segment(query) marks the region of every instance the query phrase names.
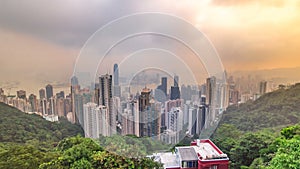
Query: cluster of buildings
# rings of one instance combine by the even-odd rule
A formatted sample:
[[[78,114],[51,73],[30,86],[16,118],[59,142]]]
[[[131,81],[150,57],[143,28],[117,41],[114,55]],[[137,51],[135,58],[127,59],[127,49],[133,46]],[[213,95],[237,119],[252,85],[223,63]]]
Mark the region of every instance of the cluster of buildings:
[[[251,77],[250,75],[246,78],[242,76],[242,77],[233,78],[233,76],[231,76],[227,79],[227,83],[229,88],[229,104],[232,105],[237,105],[241,103],[244,103],[250,100],[255,100],[266,93],[273,91],[278,89],[279,84],[276,83],[272,81],[265,81],[258,77]]]
[[[222,83],[215,77],[211,77],[207,79],[206,84],[199,86],[179,86],[179,76],[175,76],[171,79],[165,77],[161,77],[161,83],[155,88],[150,88],[146,86],[137,93],[132,93],[128,90],[122,89],[119,83],[119,69],[116,63],[113,69],[113,75],[108,74],[100,75],[89,95],[90,101],[84,100],[85,97],[82,93],[78,80],[75,76],[72,78],[71,93],[74,113],[76,121],[84,127],[86,137],[97,138],[101,135],[106,136],[110,136],[116,134],[126,135],[130,134],[140,137],[148,137],[168,143],[172,144],[177,143],[187,134],[192,135],[196,134],[200,135],[201,131],[214,125],[219,119],[219,117],[229,104],[229,89],[228,85]],[[168,88],[168,80],[173,80],[173,83]]]
[[[187,85],[179,83],[180,78],[176,75],[170,79],[167,77],[158,77],[160,81],[159,85],[153,88],[145,87],[136,93],[132,93],[121,86],[119,80],[119,69],[116,63],[113,68],[113,74],[108,74],[100,75],[91,87],[81,87],[78,79],[75,75],[71,79],[70,94],[66,95],[63,91],[53,94],[53,86],[49,84],[44,88],[39,90],[39,99],[36,95],[30,94],[27,98],[26,91],[22,90],[17,91],[17,96],[8,95],[4,95],[4,91],[0,88],[0,101],[13,106],[24,112],[38,114],[50,121],[58,121],[59,117],[66,117],[70,122],[80,124],[84,129],[86,137],[97,138],[101,135],[106,136],[111,136],[115,134],[128,135],[128,134],[135,135],[139,137],[148,137],[168,143],[173,144],[177,143],[186,135],[200,135],[202,131],[213,126],[220,120],[220,116],[227,106],[244,102],[250,99],[254,99],[267,92],[267,82],[263,81],[259,83],[257,95],[251,95],[241,94],[240,83],[235,83],[232,77],[223,81],[213,76],[206,79],[205,83],[201,85]],[[171,85],[167,84],[171,82]]]
[[[68,118],[69,121],[74,122],[74,118],[72,114],[72,102],[71,95],[69,95],[65,96],[64,90],[59,92],[54,95],[53,90],[53,86],[49,84],[44,88],[39,90],[39,99],[36,95],[32,94],[30,94],[27,98],[26,91],[22,90],[17,91],[17,95],[5,95],[3,89],[0,89],[0,102],[3,102],[14,107],[15,107],[20,110],[27,113],[34,113],[43,116],[46,120],[51,121],[58,121],[59,116],[60,117],[64,117]]]

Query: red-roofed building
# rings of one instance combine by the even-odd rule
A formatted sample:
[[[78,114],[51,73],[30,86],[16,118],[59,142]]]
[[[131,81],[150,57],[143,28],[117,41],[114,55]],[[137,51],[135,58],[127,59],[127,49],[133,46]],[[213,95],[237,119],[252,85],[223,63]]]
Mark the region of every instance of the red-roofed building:
[[[211,140],[207,139],[202,139],[204,140],[196,140],[191,143],[191,146],[177,147],[176,146],[175,151],[173,154],[172,152],[166,153],[158,153],[153,156],[155,156],[155,160],[162,163],[163,164],[165,169],[228,169],[229,167],[229,159],[226,154],[223,153]]]

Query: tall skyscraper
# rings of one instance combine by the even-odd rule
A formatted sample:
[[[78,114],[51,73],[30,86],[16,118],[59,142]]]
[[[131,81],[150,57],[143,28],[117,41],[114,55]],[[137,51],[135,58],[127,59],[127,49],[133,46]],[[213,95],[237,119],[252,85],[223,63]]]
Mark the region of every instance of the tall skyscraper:
[[[45,89],[40,89],[39,92],[39,96],[40,100],[45,99],[46,98]]]
[[[171,95],[170,99],[173,100],[180,99],[180,92],[179,87],[171,86]]]
[[[113,71],[113,82],[114,80],[113,87],[113,96],[120,97],[121,97],[121,88],[119,84],[119,71],[118,64],[114,64]]]
[[[74,122],[79,124],[83,126],[83,99],[80,94],[80,85],[78,84],[78,80],[76,76],[73,76],[71,79],[71,107],[72,115],[71,119],[75,121]]]
[[[116,133],[116,115],[114,110],[113,109],[112,89],[112,75],[111,75],[105,74],[107,75],[101,75],[103,76],[99,77],[99,105],[107,106],[106,107],[109,115],[108,120],[108,122],[110,129],[109,135],[112,135]]]
[[[119,85],[119,71],[118,64],[114,64],[113,71],[113,73],[114,85],[117,86]]]
[[[171,94],[170,99],[173,100],[180,99],[180,91],[178,83],[179,82],[179,78],[180,77],[176,76],[174,78],[174,86],[171,86]]]
[[[151,90],[145,87],[142,91],[140,96],[139,97],[139,113],[140,111],[139,120],[139,130],[140,134],[138,135],[142,136],[140,137],[147,136],[147,110],[149,109],[150,103],[150,96]]]
[[[213,77],[207,78],[206,85],[206,103],[209,107],[209,116],[208,118],[209,122],[214,122],[216,115],[217,93],[217,82],[216,77],[212,76]]]
[[[162,77],[161,79],[161,83],[155,90],[155,99],[160,102],[165,102],[167,99],[167,77]]]
[[[53,89],[52,85],[48,84],[46,87],[46,95],[48,101],[53,95]]]
[[[75,76],[74,75],[71,79],[71,85],[74,86],[79,85],[79,82],[77,77]]]
[[[103,105],[109,107],[111,98],[112,98],[112,75],[111,75],[105,74],[107,75],[101,75],[103,76],[99,77],[99,87],[100,91],[99,96],[99,105]]]
[[[175,87],[179,87],[179,76],[175,75],[174,78],[174,85]]]

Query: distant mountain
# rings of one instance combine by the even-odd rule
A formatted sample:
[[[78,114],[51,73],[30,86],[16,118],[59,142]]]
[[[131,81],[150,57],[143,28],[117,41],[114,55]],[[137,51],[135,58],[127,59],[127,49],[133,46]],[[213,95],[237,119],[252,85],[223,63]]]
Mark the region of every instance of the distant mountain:
[[[78,125],[72,124],[65,119],[60,119],[60,122],[51,122],[47,121],[40,116],[32,114],[32,115],[22,112],[15,108],[0,102],[0,142],[8,142],[21,143],[25,143],[31,140],[44,141],[48,141],[57,142],[67,137],[79,135],[83,135],[83,129]]]
[[[235,126],[240,130],[245,131],[256,131],[265,128],[269,128],[288,125],[297,124],[300,120],[300,83],[292,86],[288,89],[280,89],[270,93],[265,94],[255,101],[250,101],[246,103],[242,104],[238,106],[230,106],[224,113],[220,124],[226,123],[231,124]]]

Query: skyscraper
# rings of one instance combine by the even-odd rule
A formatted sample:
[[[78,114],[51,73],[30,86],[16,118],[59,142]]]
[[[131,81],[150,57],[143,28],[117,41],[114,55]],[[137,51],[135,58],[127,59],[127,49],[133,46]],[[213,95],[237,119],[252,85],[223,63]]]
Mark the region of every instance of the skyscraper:
[[[178,76],[174,76],[174,86],[171,86],[171,94],[170,99],[173,100],[180,99],[180,90],[178,85],[179,79],[179,77]]]
[[[265,81],[261,81],[259,85],[259,94],[262,95],[266,93],[267,89],[267,82]]]
[[[74,86],[79,85],[79,82],[77,77],[75,76],[74,75],[71,79],[71,85]]]
[[[45,90],[44,89],[40,89],[39,91],[39,95],[40,99],[41,100],[46,98]]]
[[[206,83],[206,103],[209,107],[209,114],[210,114],[208,118],[209,122],[213,122],[215,120],[216,112],[217,92],[217,88],[216,77],[212,76],[213,77],[207,78]]]
[[[30,94],[32,95],[29,95],[29,101],[31,108],[31,112],[37,112],[38,109],[38,105],[37,98],[34,94]]]
[[[53,89],[52,85],[48,84],[46,87],[46,96],[48,100],[53,96]]]
[[[103,105],[109,107],[110,101],[110,100],[112,97],[112,75],[105,74],[107,75],[101,75],[103,76],[99,77],[99,90],[100,88],[99,95],[99,105]]]
[[[150,103],[148,110],[146,112],[146,127],[145,125],[146,131],[146,136],[151,137],[155,139],[160,139],[161,123],[161,113],[162,107],[160,102],[157,102],[153,99],[151,99],[149,103]]]
[[[113,71],[114,85],[117,86],[119,85],[119,71],[118,64],[114,64]]]
[[[157,88],[155,91],[155,99],[159,101],[160,102],[165,102],[167,99],[167,77],[162,77],[161,79],[161,83]]]
[[[175,87],[179,87],[178,83],[179,85],[179,76],[175,75],[174,78],[174,85]]]
[[[149,109],[150,103],[150,96],[151,90],[145,87],[142,91],[140,96],[139,97],[139,113],[140,111],[139,120],[139,130],[140,134],[138,135],[142,136],[140,137],[147,136],[147,109]]]
[[[99,136],[100,134],[104,136],[109,136],[108,133],[107,120],[106,120],[108,116],[106,106],[97,106],[97,104],[93,103],[86,103],[88,104],[84,104],[84,125],[85,137],[94,138],[99,138]]]
[[[113,106],[112,91],[112,75],[111,75],[105,74],[107,75],[101,75],[103,76],[99,77],[99,105],[107,106],[106,107],[109,115],[108,119],[108,123],[110,125],[106,127],[110,127],[110,131],[109,135],[115,134],[116,130],[116,115],[113,110]]]
[[[72,118],[76,124],[77,123],[83,126],[83,100],[81,96],[80,95],[80,85],[78,84],[78,80],[76,76],[73,76],[71,79],[71,104],[72,116],[71,120]]]
[[[119,84],[119,71],[118,64],[114,64],[113,71],[113,82],[114,80],[113,87],[113,96],[120,97],[121,97],[121,88]]]

